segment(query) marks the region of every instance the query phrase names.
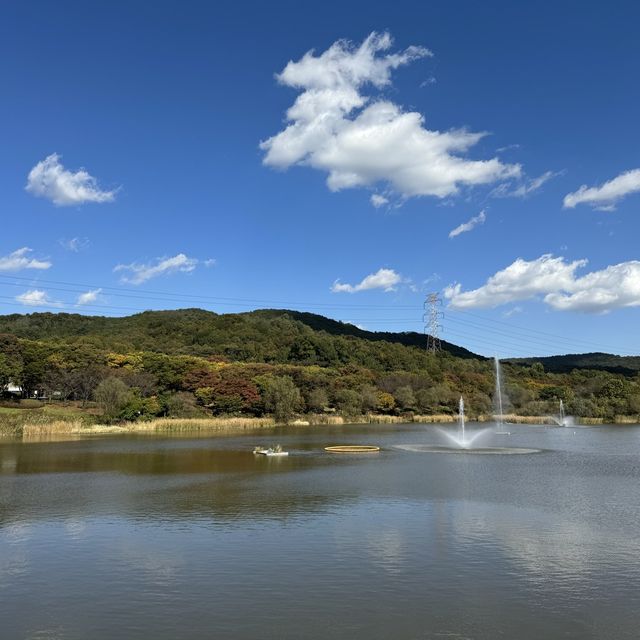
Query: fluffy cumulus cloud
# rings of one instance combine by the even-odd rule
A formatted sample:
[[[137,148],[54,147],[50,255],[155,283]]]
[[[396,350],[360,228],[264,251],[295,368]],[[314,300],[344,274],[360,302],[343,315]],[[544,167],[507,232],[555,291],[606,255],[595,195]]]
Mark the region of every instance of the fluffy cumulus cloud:
[[[94,290],[90,290],[79,295],[77,299],[76,304],[79,306],[90,304],[97,301],[103,289],[99,288]]]
[[[66,169],[61,163],[61,156],[55,153],[36,164],[31,170],[28,176],[26,190],[33,195],[51,200],[56,206],[64,206],[79,205],[90,202],[99,203],[110,202],[115,199],[116,190],[108,191],[100,189],[96,179],[83,169],[73,172]]]
[[[619,308],[640,306],[640,261],[630,261],[609,266],[602,270],[591,272],[580,278],[576,279],[569,290],[550,293],[546,296],[545,301],[554,308],[560,310],[571,310],[592,313],[600,313]]]
[[[484,285],[475,290],[463,291],[460,283],[445,288],[444,294],[453,309],[488,308],[541,296],[545,303],[556,310],[592,313],[605,313],[618,308],[640,306],[640,261],[631,261],[609,266],[604,269],[578,276],[575,272],[588,264],[586,260],[567,261],[563,258],[547,254],[529,262],[519,258],[511,265],[491,276]]]
[[[27,247],[23,247],[6,256],[0,256],[0,271],[17,271],[25,269],[45,270],[51,268],[52,264],[49,260],[39,260],[31,257],[32,249]]]
[[[62,307],[61,303],[51,299],[47,293],[43,290],[33,289],[16,296],[16,301],[27,306],[45,307],[49,306],[56,307]]]
[[[626,196],[640,191],[640,169],[634,169],[621,174],[600,186],[590,187],[583,185],[576,191],[565,196],[563,203],[565,208],[574,208],[580,204],[587,204],[597,209],[610,211],[615,209],[618,202]]]
[[[290,61],[277,77],[278,81],[301,92],[287,112],[287,126],[277,134],[261,143],[261,149],[265,152],[264,163],[270,167],[285,168],[295,165],[305,165],[328,173],[327,184],[332,191],[383,184],[403,197],[432,196],[442,198],[456,194],[461,187],[487,184],[520,176],[520,165],[502,163],[498,158],[471,160],[465,154],[486,134],[459,129],[440,131],[428,129],[421,113],[407,111],[381,96],[366,95],[366,89],[380,90],[391,84],[391,72],[420,58],[433,55],[426,49],[414,46],[397,53],[389,52],[393,41],[389,34],[372,33],[359,47],[340,39],[320,55],[310,50],[298,61]]]
[[[131,284],[141,284],[153,278],[178,272],[188,273],[194,271],[197,266],[199,261],[195,258],[191,258],[182,253],[169,258],[160,258],[153,262],[149,263],[142,263],[120,264],[115,267],[114,272],[123,272],[122,281]]]
[[[349,293],[353,293],[361,291],[376,289],[382,289],[387,292],[394,291],[396,286],[402,282],[402,277],[392,269],[382,268],[375,273],[368,275],[359,283],[355,285],[340,282],[336,280],[331,289],[332,292],[337,293],[344,292]]]
[[[484,210],[477,215],[471,218],[471,219],[455,228],[449,233],[449,238],[453,238],[463,233],[471,231],[475,227],[484,223],[486,219],[486,215]]]

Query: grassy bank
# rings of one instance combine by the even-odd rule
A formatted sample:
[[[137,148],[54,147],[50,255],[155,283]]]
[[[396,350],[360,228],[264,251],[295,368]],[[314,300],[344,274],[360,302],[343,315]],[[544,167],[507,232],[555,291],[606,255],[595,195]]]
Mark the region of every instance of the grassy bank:
[[[67,431],[72,428],[79,429],[83,427],[88,427],[96,422],[97,416],[78,407],[55,405],[46,405],[35,401],[25,407],[23,403],[18,407],[4,405],[0,407],[0,435],[22,435],[26,426],[35,430],[39,428]]]
[[[205,431],[209,432],[228,431],[237,432],[265,428],[272,428],[278,425],[272,417],[248,418],[233,417],[183,419],[165,418],[148,421],[131,422],[111,425],[75,419],[73,415],[61,420],[56,414],[19,412],[0,412],[0,435],[20,437],[30,439],[48,436],[76,436],[105,434],[185,432]],[[346,418],[342,416],[319,414],[307,416],[291,422],[289,426],[295,428],[313,425],[375,424],[398,424],[410,422],[431,423],[452,422],[455,418],[445,415],[404,417],[372,414]]]
[[[190,419],[164,418],[147,421],[130,422],[114,425],[100,424],[95,416],[88,416],[77,411],[64,411],[63,407],[47,407],[37,409],[21,410],[0,407],[0,436],[21,437],[26,440],[50,437],[60,438],[96,435],[138,433],[223,432],[240,432],[249,430],[273,428],[278,425],[273,418],[267,417],[258,418],[224,417],[198,418]],[[291,422],[289,426],[294,429],[312,425],[381,424],[395,424],[412,423],[431,424],[454,423],[458,417],[445,414],[431,415],[393,416],[381,414],[370,414],[347,417],[337,415],[313,414]],[[505,422],[512,424],[555,424],[552,418],[541,416],[504,415]],[[617,416],[614,424],[639,424],[637,416]],[[589,425],[604,424],[601,418],[576,419],[576,424]],[[470,416],[471,421],[488,422],[493,420],[493,416]]]

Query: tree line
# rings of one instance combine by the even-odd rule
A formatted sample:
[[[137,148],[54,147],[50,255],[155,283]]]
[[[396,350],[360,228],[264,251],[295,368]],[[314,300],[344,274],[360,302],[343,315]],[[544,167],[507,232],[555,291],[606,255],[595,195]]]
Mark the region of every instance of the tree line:
[[[263,331],[259,347],[246,343],[248,327],[242,321],[234,334],[234,323],[224,316],[224,334],[202,347],[203,336],[180,329],[179,339],[170,330],[177,315],[170,322],[161,314],[147,316],[143,325],[148,333],[141,337],[108,327],[111,319],[81,320],[56,319],[54,314],[37,314],[38,332],[29,321],[24,331],[0,334],[0,390],[10,383],[21,386],[23,397],[32,397],[35,392],[53,401],[72,402],[84,407],[100,407],[106,421],[143,420],[157,417],[252,416],[272,415],[281,422],[306,413],[336,413],[348,417],[370,412],[390,414],[455,414],[460,394],[473,415],[493,413],[494,376],[492,363],[486,359],[455,356],[447,352],[431,355],[421,348],[342,335],[335,336],[283,316],[258,319]],[[559,400],[563,400],[568,414],[613,420],[617,415],[640,415],[640,377],[595,370],[577,370],[561,373],[548,372],[539,362],[503,365],[506,393],[505,411],[528,415],[557,414]],[[203,316],[189,314],[186,322],[194,332]],[[148,334],[153,336],[153,349],[134,348],[140,343],[149,346]]]

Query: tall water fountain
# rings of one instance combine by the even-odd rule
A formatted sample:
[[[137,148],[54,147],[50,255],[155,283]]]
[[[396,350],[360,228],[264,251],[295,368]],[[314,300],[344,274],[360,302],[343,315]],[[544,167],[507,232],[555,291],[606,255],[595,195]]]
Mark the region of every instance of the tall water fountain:
[[[459,400],[459,414],[458,421],[459,419],[460,442],[460,447],[466,448],[467,446],[465,432],[465,424],[464,405],[464,401],[462,395]]]
[[[564,427],[571,427],[575,425],[575,420],[573,416],[567,416],[562,398],[559,401],[559,414],[556,416],[551,416],[552,420],[559,426]]]
[[[503,398],[502,383],[501,368],[499,359],[496,357],[494,358],[495,370],[494,414],[494,416],[496,423],[496,428],[495,433],[509,435],[510,433],[504,428],[504,415]]]

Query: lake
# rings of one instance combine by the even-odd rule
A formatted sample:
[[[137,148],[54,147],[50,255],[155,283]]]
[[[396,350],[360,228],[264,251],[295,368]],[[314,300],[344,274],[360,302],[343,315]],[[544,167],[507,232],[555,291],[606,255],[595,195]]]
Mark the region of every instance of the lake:
[[[510,425],[512,436],[486,435],[479,446],[537,447],[542,452],[524,455],[425,454],[412,445],[447,445],[432,425],[363,425],[343,427],[302,427],[229,436],[153,436],[99,437],[66,442],[0,441],[0,638],[52,639],[177,638],[521,639],[637,639],[640,632],[640,427],[556,428]],[[352,455],[326,453],[323,446],[343,443],[380,445],[380,453]],[[289,458],[255,457],[252,447],[277,443],[290,452]]]

